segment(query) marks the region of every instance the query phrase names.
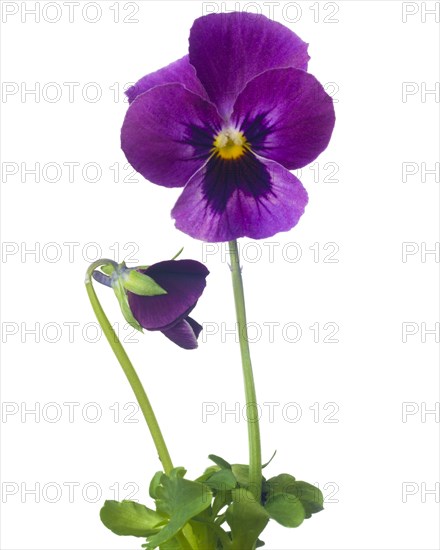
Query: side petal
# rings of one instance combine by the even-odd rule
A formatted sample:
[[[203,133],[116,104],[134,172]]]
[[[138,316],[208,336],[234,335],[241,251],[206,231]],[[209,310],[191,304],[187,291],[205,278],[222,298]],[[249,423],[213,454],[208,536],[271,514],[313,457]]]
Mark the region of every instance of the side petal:
[[[240,12],[211,14],[196,19],[191,29],[189,41],[189,55],[191,64],[195,67],[198,77],[210,98],[217,106],[223,117],[228,118],[238,95],[249,81],[259,74],[269,69],[284,67],[294,67],[306,70],[309,58],[307,51],[307,44],[288,28],[261,15]]]
[[[138,96],[129,106],[121,131],[121,145],[129,163],[143,176],[154,183],[168,187],[176,187],[183,186],[195,171],[203,164],[210,153],[214,137],[221,127],[221,120],[214,106],[180,84],[168,84],[161,86],[157,86]]]
[[[203,264],[193,260],[170,260],[155,264],[146,269],[141,271],[151,277],[163,288],[167,291],[167,295],[153,296],[141,296],[128,292],[129,305],[134,317],[142,327],[148,330],[166,330],[188,315],[200,297],[206,285],[206,278],[209,272]]]
[[[278,163],[249,153],[237,161],[227,161],[213,158],[191,178],[178,200],[172,212],[176,227],[194,238],[210,242],[223,242],[242,237],[258,239],[270,237],[281,231],[287,231],[296,225],[304,211],[308,198],[306,191],[299,180]]]
[[[179,83],[189,90],[197,94],[206,99],[208,99],[206,92],[196,75],[194,67],[190,64],[188,54],[182,58],[156,71],[145,76],[132,86],[125,92],[128,98],[129,103],[132,103],[137,96],[156,86],[172,83]]]
[[[188,317],[188,318],[182,320],[171,328],[162,331],[164,335],[180,347],[184,349],[196,349],[198,346],[197,338],[203,328],[194,320]]]
[[[289,169],[301,168],[314,160],[328,145],[335,124],[335,116],[332,98],[325,91],[322,85],[310,74],[298,69],[289,68],[266,71],[249,82],[235,103],[231,122],[243,131],[253,151],[262,156],[274,160]]]

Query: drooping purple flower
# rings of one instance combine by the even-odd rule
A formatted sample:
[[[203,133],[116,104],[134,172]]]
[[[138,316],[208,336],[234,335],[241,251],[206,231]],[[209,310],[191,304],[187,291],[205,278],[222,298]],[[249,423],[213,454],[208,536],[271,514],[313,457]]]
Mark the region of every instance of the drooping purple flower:
[[[133,316],[142,327],[151,331],[160,331],[176,344],[185,349],[195,349],[197,345],[197,340],[202,328],[194,319],[188,316],[195,306],[206,285],[206,278],[209,272],[203,264],[193,260],[171,260],[157,263],[147,268],[139,271],[149,276],[168,293],[156,296],[143,296],[128,292],[128,302]]]
[[[260,239],[291,229],[303,214],[308,198],[302,184],[289,170],[301,168],[314,160],[328,145],[335,121],[333,102],[316,78],[306,72],[308,59],[307,44],[289,29],[261,15],[235,12],[224,14],[211,14],[195,20],[190,33],[189,54],[168,66],[144,77],[127,92],[130,104],[123,124],[121,136],[123,150],[132,166],[148,180],[166,187],[185,187],[172,212],[177,228],[198,239],[214,242],[226,241],[245,236]]]

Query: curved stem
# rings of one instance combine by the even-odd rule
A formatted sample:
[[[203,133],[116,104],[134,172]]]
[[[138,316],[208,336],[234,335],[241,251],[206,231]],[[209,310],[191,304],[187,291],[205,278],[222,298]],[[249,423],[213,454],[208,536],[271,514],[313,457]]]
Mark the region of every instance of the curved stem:
[[[87,292],[96,317],[101,327],[131,386],[147,424],[165,473],[169,474],[173,467],[169,453],[152,407],[141,382],[131,362],[108,319],[101,305],[94,289],[92,276],[94,270],[103,265],[113,264],[117,266],[112,260],[102,259],[91,264],[87,271],[85,282]]]
[[[233,287],[240,346],[245,392],[248,429],[249,453],[249,489],[260,503],[261,498],[262,478],[261,443],[260,439],[259,416],[254,380],[249,347],[243,284],[241,273],[237,241],[229,241],[229,250],[231,261],[231,267]]]

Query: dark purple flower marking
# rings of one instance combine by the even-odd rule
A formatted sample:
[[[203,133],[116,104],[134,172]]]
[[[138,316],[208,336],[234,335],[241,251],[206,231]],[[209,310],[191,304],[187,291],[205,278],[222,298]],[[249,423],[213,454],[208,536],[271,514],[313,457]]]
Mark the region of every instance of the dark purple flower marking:
[[[190,32],[189,55],[143,78],[127,92],[130,104],[122,129],[122,147],[129,161],[146,179],[165,187],[185,187],[172,212],[177,228],[196,238],[212,242],[233,240],[239,237],[264,238],[292,228],[303,214],[308,198],[302,183],[288,171],[300,168],[313,161],[328,145],[335,121],[332,100],[314,77],[306,72],[308,59],[307,44],[287,28],[260,15],[234,12],[226,14],[213,14],[196,19]]]
[[[171,260],[157,263],[139,272],[149,275],[161,287],[166,290],[168,294],[157,296],[141,296],[131,292],[127,292],[129,305],[134,317],[143,328],[152,331],[160,331],[176,344],[185,349],[193,349],[197,347],[197,339],[202,329],[200,325],[189,316],[206,286],[206,278],[209,272],[203,264],[193,260]]]

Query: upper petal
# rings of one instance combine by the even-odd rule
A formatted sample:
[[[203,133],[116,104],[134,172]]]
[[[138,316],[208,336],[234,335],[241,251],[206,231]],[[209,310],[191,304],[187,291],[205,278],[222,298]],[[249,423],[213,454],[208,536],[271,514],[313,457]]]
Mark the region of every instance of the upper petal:
[[[206,278],[209,272],[203,264],[193,260],[171,260],[157,263],[141,271],[151,277],[163,288],[167,291],[167,295],[153,296],[141,296],[128,292],[128,301],[133,314],[140,325],[148,330],[167,330],[179,322],[182,318],[187,316],[201,295],[206,285]]]
[[[314,160],[328,145],[335,122],[335,116],[332,99],[313,75],[297,69],[287,68],[266,71],[249,82],[236,101],[231,119],[234,125],[241,129],[255,152],[265,157],[276,161],[289,169],[301,168]]]
[[[248,153],[238,161],[212,159],[191,178],[178,200],[172,212],[177,228],[195,238],[210,242],[222,242],[244,237],[259,239],[270,237],[281,231],[288,231],[298,222],[308,201],[307,193],[299,180],[278,163]]]
[[[126,94],[130,103],[139,95],[158,85],[173,83],[179,83],[189,90],[208,100],[208,96],[197,76],[194,67],[190,64],[188,54],[180,59],[158,70],[143,77],[135,84],[126,91]]]
[[[306,69],[309,58],[307,51],[307,44],[286,27],[261,15],[241,12],[211,14],[196,19],[191,29],[189,41],[189,55],[191,64],[195,67],[198,77],[210,98],[216,105],[222,115],[226,118],[230,115],[234,103],[238,95],[249,81],[260,73],[272,68],[291,67]]]
[[[121,146],[130,164],[149,181],[168,187],[183,186],[191,176],[204,162],[208,156],[215,134],[220,130],[221,120],[216,109],[212,104],[186,89],[182,84],[166,84],[154,87],[140,95],[129,106],[121,131]]]

